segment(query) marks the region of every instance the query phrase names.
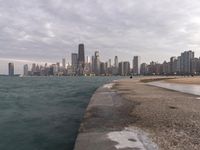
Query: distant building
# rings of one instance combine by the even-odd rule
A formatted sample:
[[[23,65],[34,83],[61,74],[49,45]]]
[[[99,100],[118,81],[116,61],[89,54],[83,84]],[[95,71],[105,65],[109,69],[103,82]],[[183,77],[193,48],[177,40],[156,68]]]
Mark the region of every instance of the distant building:
[[[100,60],[99,51],[95,51],[94,62],[94,71],[95,75],[99,75],[100,73]]]
[[[148,73],[148,65],[146,63],[142,63],[140,69],[140,73],[143,75],[147,75]]]
[[[108,61],[108,68],[111,68],[112,66],[112,62],[110,58]]]
[[[64,57],[62,60],[62,67],[65,68],[66,68],[66,59]]]
[[[127,76],[130,75],[130,63],[126,61],[127,62],[120,62],[119,65],[119,75],[123,76]]]
[[[112,70],[112,74],[114,75],[118,75],[119,68],[118,57],[119,56],[115,56],[114,61],[114,66]]]
[[[100,65],[100,73],[101,75],[105,75],[106,73],[106,64],[103,62],[101,62]]]
[[[84,44],[79,44],[78,51],[78,75],[83,75],[83,73],[85,65],[85,55]]]
[[[124,75],[126,76],[130,75],[130,62],[126,61],[124,63]]]
[[[171,57],[170,60],[170,74],[172,75],[176,74],[176,69],[177,71],[176,67],[177,69],[177,61],[176,57]]]
[[[118,71],[120,76],[124,76],[124,67],[123,62],[119,62],[119,71]]]
[[[28,67],[27,63],[25,66],[24,64],[24,76],[28,76],[29,74]]]
[[[177,61],[176,71],[178,75],[181,73],[181,58],[182,57],[178,56]]]
[[[192,59],[194,59],[194,52],[190,50],[191,51],[186,51],[182,53],[181,54],[181,74],[191,74],[192,72],[192,67],[191,69],[192,65]]]
[[[8,66],[8,75],[10,76],[14,76],[14,63],[9,63]]]
[[[119,65],[118,60],[118,56],[115,56],[114,61],[114,67],[117,68],[118,68]]]
[[[36,70],[36,64],[34,63],[33,62],[31,70],[33,76],[35,74]]]
[[[140,73],[140,64],[141,58],[138,56],[134,56],[133,61],[133,74],[135,75],[139,75]]]
[[[71,58],[71,68],[70,68],[72,73],[75,74],[76,74],[78,65],[78,54],[76,53],[72,53]]]
[[[58,65],[56,64],[52,64],[53,74],[54,76],[58,75],[59,70],[58,69]]]

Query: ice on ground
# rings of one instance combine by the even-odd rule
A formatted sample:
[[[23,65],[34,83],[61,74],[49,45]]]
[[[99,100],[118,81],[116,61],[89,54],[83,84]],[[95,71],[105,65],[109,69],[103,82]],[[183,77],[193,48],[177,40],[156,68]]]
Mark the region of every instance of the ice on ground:
[[[108,83],[110,84],[106,84],[102,87],[105,88],[111,89],[113,87],[114,83]]]
[[[118,143],[118,144],[114,146],[118,149],[130,148],[144,150],[158,150],[158,149],[157,145],[152,142],[148,137],[148,134],[136,128],[130,127],[128,128],[126,128],[122,131],[116,131],[108,133],[107,135],[110,140]]]
[[[200,97],[195,98],[199,100],[200,100]]]

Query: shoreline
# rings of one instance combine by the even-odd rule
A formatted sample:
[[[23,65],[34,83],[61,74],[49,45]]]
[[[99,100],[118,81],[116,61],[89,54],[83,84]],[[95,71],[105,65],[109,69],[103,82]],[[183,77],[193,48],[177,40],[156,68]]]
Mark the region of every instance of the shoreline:
[[[152,86],[148,85],[144,82],[140,82],[141,78],[129,79],[117,80],[110,90],[110,87],[106,88],[100,87],[94,94],[91,99],[82,122],[76,142],[74,150],[102,150],[100,149],[116,150],[121,147],[119,138],[113,138],[119,134],[119,133],[132,140],[126,140],[126,144],[121,143],[122,148],[126,150],[130,149],[131,143],[137,141],[144,146],[142,139],[137,137],[142,134],[149,143],[150,148],[146,147],[144,149],[153,150],[155,149],[166,150],[170,149],[175,150],[190,149],[197,150],[200,146],[200,138],[199,134],[200,126],[200,102],[197,96]],[[127,133],[131,130],[131,135],[137,135],[130,138],[128,134]],[[114,140],[109,139],[109,134]]]

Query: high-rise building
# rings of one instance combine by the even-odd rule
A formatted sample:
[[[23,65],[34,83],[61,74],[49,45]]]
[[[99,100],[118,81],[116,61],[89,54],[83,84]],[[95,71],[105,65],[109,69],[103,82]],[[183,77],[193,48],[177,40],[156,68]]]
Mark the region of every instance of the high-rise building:
[[[119,64],[118,63],[118,56],[115,56],[114,61],[114,67],[117,68],[118,68]]]
[[[130,62],[126,61],[124,63],[124,75],[126,76],[130,75]]]
[[[140,64],[141,58],[138,56],[134,56],[133,61],[133,74],[135,75],[139,75],[140,73]]]
[[[28,70],[28,65],[26,65],[28,64],[24,65],[24,76],[28,76],[29,75]]]
[[[64,57],[62,60],[62,67],[65,68],[66,68],[66,59]]]
[[[186,51],[182,53],[181,54],[181,73],[184,74],[191,74],[192,70],[191,65],[192,67],[192,59],[194,59],[194,52],[190,50],[191,51]]]
[[[78,61],[78,54],[76,53],[72,53],[71,58],[71,64],[72,68],[71,69],[73,74],[76,74],[77,73]]]
[[[91,69],[92,73],[95,73],[95,56],[92,56],[92,62]]]
[[[100,73],[101,75],[105,75],[106,73],[106,66],[104,62],[101,62],[100,65]]]
[[[95,51],[94,60],[94,71],[95,75],[99,75],[100,73],[100,60],[99,51]]]
[[[176,73],[177,64],[177,60],[176,57],[171,57],[170,60],[170,74],[172,75]]]
[[[123,62],[119,62],[119,75],[124,76],[124,67]]]
[[[31,70],[32,74],[33,75],[36,71],[36,64],[34,63],[33,62]]]
[[[181,59],[180,55],[177,59],[177,63],[176,70],[177,74],[180,74],[181,70]]]
[[[143,63],[141,64],[140,73],[143,75],[147,75],[148,73],[148,71],[147,66],[149,66],[145,63]]]
[[[90,63],[90,57],[88,55],[86,58],[86,63]]]
[[[115,56],[114,61],[114,67],[112,69],[112,74],[114,75],[118,75],[119,68],[118,57],[119,56]]]
[[[111,68],[112,67],[112,63],[110,58],[108,61],[108,68]]]
[[[120,62],[119,65],[119,74],[122,76],[126,76],[130,75],[130,63],[126,61],[124,62]]]
[[[78,73],[79,75],[83,75],[83,73],[85,65],[85,55],[84,48],[84,44],[79,44],[78,53]]]
[[[197,58],[193,58],[191,61],[191,73],[193,74],[197,74],[198,70],[197,67],[198,69],[198,65],[199,59]]]
[[[8,66],[8,72],[9,76],[14,76],[14,63],[9,63]]]

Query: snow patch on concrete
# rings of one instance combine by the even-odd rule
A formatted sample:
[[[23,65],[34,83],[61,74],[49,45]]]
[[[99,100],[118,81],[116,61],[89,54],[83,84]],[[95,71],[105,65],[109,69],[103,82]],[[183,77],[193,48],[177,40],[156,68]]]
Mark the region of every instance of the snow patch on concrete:
[[[106,88],[111,89],[113,87],[114,83],[111,83],[103,85],[103,88]]]
[[[107,135],[110,140],[118,143],[118,144],[114,146],[118,149],[130,148],[144,150],[158,150],[158,149],[157,145],[152,142],[148,137],[148,134],[143,131],[142,131],[139,129],[131,127],[127,128],[126,128],[122,131],[116,131],[108,133]]]

